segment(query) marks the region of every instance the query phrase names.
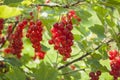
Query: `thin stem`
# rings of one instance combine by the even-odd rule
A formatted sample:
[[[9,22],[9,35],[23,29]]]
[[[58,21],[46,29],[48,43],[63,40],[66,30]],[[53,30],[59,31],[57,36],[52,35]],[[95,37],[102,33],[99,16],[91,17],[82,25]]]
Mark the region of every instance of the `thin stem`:
[[[63,5],[57,4],[31,4],[31,6],[39,6],[52,7],[50,8],[56,7],[63,8],[67,8],[77,5],[81,3],[81,4],[85,1],[83,0],[79,0],[73,3],[68,5],[68,4]]]
[[[78,70],[70,71],[65,73],[59,74],[62,75],[67,75],[80,71],[85,71],[85,69],[80,69]]]

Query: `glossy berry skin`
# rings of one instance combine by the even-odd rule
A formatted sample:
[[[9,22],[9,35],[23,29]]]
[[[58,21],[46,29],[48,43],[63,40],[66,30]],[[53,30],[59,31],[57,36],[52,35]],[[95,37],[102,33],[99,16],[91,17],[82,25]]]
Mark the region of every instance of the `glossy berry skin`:
[[[36,58],[37,57],[40,59],[44,59],[45,55],[45,52],[41,51],[40,52],[36,52],[34,58],[35,60]]]
[[[91,79],[89,80],[99,80],[99,76],[101,75],[101,71],[96,71],[98,72],[90,72],[89,75]]]
[[[34,55],[33,59],[36,59],[38,57],[40,59],[44,59],[45,53],[44,51],[43,53],[41,46],[40,41],[42,41],[42,33],[43,29],[42,22],[39,20],[35,21],[37,22],[30,21],[30,23],[28,24],[30,24],[27,32],[26,37],[29,38],[32,44],[32,48],[33,47],[35,51],[35,55]]]
[[[11,23],[8,27],[7,31],[8,37],[12,32],[12,27],[13,27]]]
[[[101,71],[97,71],[96,73],[98,77],[99,76],[101,75]]]
[[[116,50],[110,50],[108,56],[109,56],[111,69],[110,74],[111,75],[114,77],[114,80],[118,80],[118,77],[120,77],[120,56],[118,51]]]
[[[91,77],[95,76],[95,73],[94,72],[90,72],[89,75]]]
[[[78,21],[80,22],[82,20],[75,14],[77,13],[73,10],[70,10],[67,15],[69,19],[74,18]]]
[[[109,59],[111,60],[115,58],[118,54],[118,51],[116,50],[113,50],[109,51]]]

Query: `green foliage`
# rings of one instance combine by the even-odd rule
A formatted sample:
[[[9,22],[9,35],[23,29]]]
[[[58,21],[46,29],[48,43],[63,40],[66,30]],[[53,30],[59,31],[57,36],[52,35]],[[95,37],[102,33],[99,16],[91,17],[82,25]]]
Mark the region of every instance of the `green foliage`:
[[[23,1],[24,0],[4,0],[4,4],[9,5],[7,4],[16,3]]]
[[[36,79],[37,80],[46,80],[51,79],[52,80],[56,80],[58,73],[56,69],[49,64],[43,61],[41,61],[41,62],[37,67],[32,69],[32,70],[34,74],[33,75]]]
[[[7,5],[4,5],[0,6],[0,18],[10,18],[11,17],[20,15],[22,10],[20,8],[5,6]]]
[[[26,80],[26,77],[24,72],[17,67],[11,67],[10,73],[9,71],[7,74],[4,75],[10,80]]]
[[[120,1],[118,0],[51,0],[50,3],[45,3],[45,0],[0,0],[0,18],[4,18],[5,19],[4,23],[5,29],[1,32],[4,34],[0,34],[0,41],[2,40],[2,36],[3,36],[7,39],[7,29],[9,24],[10,24],[14,25],[16,21],[14,17],[19,16],[19,22],[23,20],[23,19],[27,19],[29,22],[31,18],[30,13],[31,12],[33,12],[33,16],[31,17],[35,17],[31,20],[35,21],[39,18],[42,22],[43,28],[43,34],[41,44],[42,50],[46,52],[46,54],[44,60],[38,60],[40,59],[33,60],[33,56],[35,55],[35,50],[29,39],[25,37],[29,26],[27,25],[23,32],[23,37],[22,39],[24,47],[22,50],[22,57],[18,59],[17,60],[15,56],[10,54],[7,57],[5,53],[4,55],[4,50],[9,44],[8,39],[3,46],[2,48],[1,45],[1,41],[0,44],[0,66],[3,64],[7,66],[7,67],[2,68],[1,66],[0,69],[3,70],[10,68],[8,69],[10,70],[5,73],[0,71],[0,80],[88,80],[90,79],[89,74],[91,71],[95,72],[99,70],[103,72],[102,73],[100,77],[100,80],[113,80],[113,77],[108,73],[111,69],[108,53],[109,50],[117,49],[119,52],[120,46],[120,35],[119,37],[120,31]],[[63,61],[63,56],[60,55],[58,51],[54,50],[54,46],[49,44],[47,40],[50,40],[52,36],[51,33],[51,29],[56,22],[60,22],[61,20],[61,16],[63,16],[67,14],[70,10],[75,10],[76,14],[72,20],[73,27],[72,31],[74,38],[74,44],[72,47],[71,57],[66,60],[68,61]],[[74,64],[75,65],[75,69],[73,70],[70,66]],[[114,43],[106,42],[110,40],[111,40],[111,38]],[[82,20],[80,22],[76,19],[79,18]],[[40,10],[36,9],[40,6]],[[61,70],[58,68],[62,66]],[[13,30],[13,34],[14,32],[15,30]],[[36,5],[41,4],[38,6]],[[20,45],[15,45],[18,46]],[[15,28],[16,29],[16,25]]]
[[[90,26],[90,30],[94,33],[97,34],[98,37],[102,39],[105,37],[104,31],[105,33],[105,31],[103,26],[99,25],[95,24],[97,25],[95,25],[91,27]]]
[[[8,62],[10,65],[18,67],[22,66],[21,62],[17,59],[15,58],[7,58],[6,57],[5,62]]]
[[[62,72],[64,79],[69,80],[80,80],[81,79],[81,75],[79,70],[77,71],[75,71],[69,68],[66,68],[62,70]]]

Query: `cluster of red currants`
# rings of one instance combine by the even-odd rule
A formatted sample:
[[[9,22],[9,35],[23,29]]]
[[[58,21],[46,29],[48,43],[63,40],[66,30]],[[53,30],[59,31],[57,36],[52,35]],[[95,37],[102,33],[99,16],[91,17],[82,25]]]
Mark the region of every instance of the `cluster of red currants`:
[[[54,48],[56,51],[57,49],[59,53],[64,56],[64,60],[65,60],[70,57],[70,54],[72,50],[71,51],[71,47],[73,44],[73,35],[71,31],[73,29],[72,22],[68,21],[65,25],[63,22],[57,23],[56,22],[51,30],[52,34],[52,38],[53,39],[49,40],[49,44],[54,44]]]
[[[1,34],[2,34],[2,31],[4,27],[4,19],[0,19],[0,44],[4,43],[5,39],[4,38]]]
[[[120,77],[120,56],[118,51],[116,50],[112,50],[110,51],[109,52],[109,56],[111,69],[110,73],[114,78],[114,80],[118,80],[118,77]]]
[[[2,30],[4,26],[4,19],[0,19],[0,35],[2,32]]]
[[[30,24],[27,32],[26,37],[29,38],[32,44],[32,46],[35,50],[35,54],[34,58],[35,60],[38,56],[39,59],[44,59],[45,52],[43,51],[42,51],[40,43],[41,40],[42,42],[42,33],[43,29],[42,22],[39,20],[35,21],[37,22],[30,21]]]
[[[22,40],[23,34],[22,32],[24,28],[28,23],[29,25],[28,30],[26,36],[28,38],[29,38],[32,44],[32,46],[35,50],[35,54],[33,58],[34,59],[36,59],[38,57],[40,59],[44,59],[45,53],[42,49],[40,42],[41,40],[42,42],[42,37],[43,25],[41,21],[39,20],[33,21],[34,16],[32,11],[31,13],[30,11],[30,14],[31,18],[27,20],[26,19],[21,22],[20,21],[16,27],[16,29],[13,34],[13,30],[12,25],[9,25],[8,30],[8,32],[7,30],[9,36],[10,36],[8,39],[10,43],[10,45],[3,51],[6,53],[10,53],[16,55],[17,55],[18,58],[22,57],[21,56],[21,52],[23,48],[23,44]],[[78,19],[76,20],[80,21],[80,18],[76,16],[76,14],[74,10],[70,10],[66,16],[62,16],[61,22],[57,23],[56,22],[51,30],[52,34],[52,39],[50,40],[49,41],[50,44],[54,44],[54,49],[57,50],[58,50],[58,52],[62,55],[64,60],[65,60],[71,56],[71,54],[70,54],[72,51],[71,47],[73,44],[73,36],[72,32],[71,32],[73,28],[72,19],[73,18]],[[1,25],[3,22],[2,18],[0,21]],[[17,22],[19,18],[20,17],[16,17]]]
[[[49,40],[49,44],[54,44],[54,48],[56,51],[57,49],[61,56],[62,55],[63,56],[63,60],[65,60],[71,56],[71,54],[70,54],[72,51],[71,47],[73,44],[73,38],[74,40],[73,36],[72,32],[71,32],[73,28],[72,19],[73,18],[78,19],[76,20],[80,20],[81,19],[77,17],[75,12],[76,11],[72,10],[68,12],[67,16],[62,16],[61,20],[62,21],[54,24],[52,30],[51,28],[52,38],[53,39]]]
[[[17,26],[16,25],[16,29],[14,33],[13,34],[9,34],[11,33],[12,26],[9,26],[8,28],[8,32],[9,36],[10,36],[8,40],[9,40],[10,44],[9,44],[8,48],[7,48],[3,51],[6,53],[10,53],[17,56],[19,59],[21,56],[21,52],[23,48],[23,44],[22,40],[23,34],[23,30],[27,24],[28,21],[26,20],[22,20],[24,21],[19,22]]]
[[[90,80],[99,80],[99,76],[101,75],[101,71],[97,71],[96,73],[94,72],[90,72],[89,75],[91,78]]]

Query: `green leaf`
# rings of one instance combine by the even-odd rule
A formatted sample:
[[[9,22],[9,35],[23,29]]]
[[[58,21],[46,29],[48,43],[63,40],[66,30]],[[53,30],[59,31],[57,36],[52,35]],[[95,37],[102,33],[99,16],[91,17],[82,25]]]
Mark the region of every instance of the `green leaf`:
[[[7,5],[4,5],[0,6],[0,18],[10,18],[11,17],[20,15],[22,10],[20,8],[5,6]]]
[[[80,80],[81,79],[81,75],[79,71],[73,71],[73,70],[69,68],[65,68],[62,70],[62,74],[66,74],[67,72],[67,75],[64,75],[64,79],[67,80]]]
[[[77,34],[72,35],[74,36],[74,40],[77,41],[79,41],[81,38],[81,36]]]
[[[81,26],[75,27],[78,31],[79,29],[79,31],[82,35],[87,36],[89,33],[89,29],[83,25],[79,25]]]
[[[110,61],[108,59],[106,60],[100,60],[100,64],[103,66],[105,66],[109,71],[111,69],[110,65]]]
[[[101,55],[96,53],[95,53],[91,56],[94,58],[99,59],[97,60],[101,59]]]
[[[34,48],[33,48],[30,40],[26,38],[23,38],[23,40],[24,44],[23,44],[25,48],[21,51],[25,54],[29,54],[27,55],[32,56],[34,55]]]
[[[43,61],[42,61],[37,68],[32,69],[34,74],[33,74],[36,79],[37,80],[48,80],[48,79],[52,80],[56,80],[58,74],[56,69],[51,66],[50,64],[46,63]]]
[[[47,18],[43,18],[43,17],[40,18],[41,20],[48,30],[50,30],[52,25],[56,22],[56,19],[52,17],[48,16]]]
[[[81,43],[83,42],[77,42],[78,45],[81,50],[86,50],[87,47],[86,44]]]
[[[42,49],[42,50],[47,52],[50,48],[49,48],[46,46],[42,44],[41,43]]]
[[[109,70],[106,68],[106,66],[101,65],[99,61],[99,59],[91,57],[92,58],[88,58],[86,62],[86,66],[87,64],[93,72],[94,71],[100,70],[105,72]]]
[[[99,80],[113,80],[113,77],[107,72],[102,72],[101,76],[100,76]],[[119,80],[119,79],[118,78],[118,80]]]
[[[32,60],[31,56],[28,54],[24,54],[20,60],[22,64],[26,64],[31,60]]]
[[[91,13],[90,13],[87,11],[82,9],[82,11],[81,9],[78,13],[77,11],[77,15],[79,15],[81,19],[87,19],[91,17],[92,16]]]
[[[104,20],[105,22],[104,17],[105,17],[107,13],[107,9],[104,8],[100,6],[95,6],[94,9],[96,12],[96,13],[102,24],[104,24]]]
[[[80,24],[85,26],[88,27],[92,24],[90,20],[89,22],[89,18],[93,17],[92,16],[92,15],[89,11],[85,10],[79,10],[81,11],[77,11],[77,14],[79,18],[80,16],[81,20]],[[73,23],[75,23],[74,21]],[[76,24],[78,24],[77,22]],[[81,27],[81,26],[80,25],[80,27]]]
[[[100,50],[98,50],[101,55],[103,60],[108,59],[108,55],[107,52],[106,52],[109,47],[107,46],[109,45],[102,45],[104,46],[100,46],[102,47],[98,49]]]
[[[89,28],[93,33],[97,34],[98,37],[102,39],[105,37],[104,31],[105,33],[104,27],[101,25],[95,24],[95,25]]]
[[[25,6],[30,6],[32,3],[33,2],[29,0],[25,0],[20,3]]]
[[[35,0],[36,3],[44,3],[44,0]]]
[[[4,4],[6,4],[17,3],[22,1],[24,0],[4,0]]]
[[[20,61],[18,59],[14,58],[7,58],[4,60],[13,66],[18,66],[18,67],[22,65]]]
[[[7,77],[11,80],[11,79],[14,80],[26,80],[26,77],[24,72],[22,71],[17,67],[12,67],[12,70],[11,68],[10,72],[7,73],[6,76]]]
[[[110,27],[114,27],[115,25],[113,18],[109,15],[105,18],[107,23]]]
[[[107,3],[109,3],[113,5],[120,5],[120,0],[108,0]]]

